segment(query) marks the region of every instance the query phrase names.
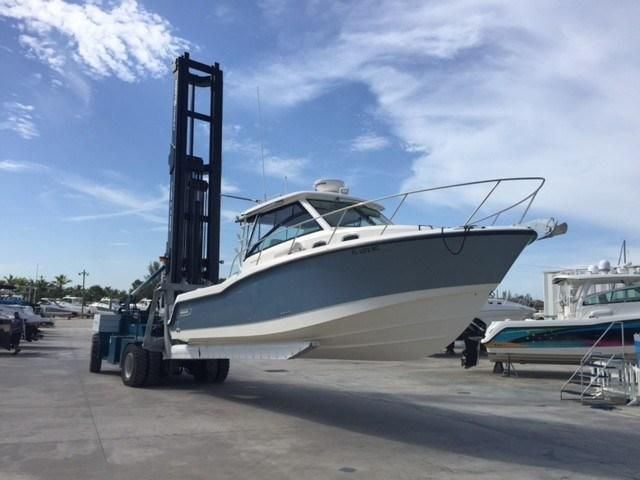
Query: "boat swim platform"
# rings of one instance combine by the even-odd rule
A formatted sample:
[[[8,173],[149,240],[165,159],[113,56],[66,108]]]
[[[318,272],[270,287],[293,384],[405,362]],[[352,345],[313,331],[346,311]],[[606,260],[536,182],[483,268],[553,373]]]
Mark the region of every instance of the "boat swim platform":
[[[518,368],[518,376],[508,378],[492,374],[492,364],[483,356],[478,368],[463,370],[458,357],[438,356],[410,362],[374,362],[315,360],[234,360],[226,383],[197,385],[187,376],[174,378],[157,387],[138,389],[124,388],[116,368],[105,365],[102,374],[88,373],[91,320],[59,320],[40,342],[26,343],[16,357],[0,351],[0,460],[0,479],[120,479],[196,478],[357,479],[473,478],[478,479],[599,478],[634,478],[640,470],[640,459],[630,453],[639,440],[640,408],[594,409],[559,400],[559,388],[572,372],[573,367],[529,365]]]

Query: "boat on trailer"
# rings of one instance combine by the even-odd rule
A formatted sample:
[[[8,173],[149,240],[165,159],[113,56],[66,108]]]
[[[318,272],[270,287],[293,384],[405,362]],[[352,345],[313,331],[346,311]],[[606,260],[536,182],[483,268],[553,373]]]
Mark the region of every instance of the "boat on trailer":
[[[633,357],[635,353],[633,341],[633,335],[640,332],[640,266],[629,265],[612,268],[608,261],[601,261],[598,266],[593,265],[587,268],[545,273],[545,318],[541,320],[527,319],[519,321],[508,320],[491,323],[482,342],[486,347],[489,359],[494,362],[560,364],[579,364],[584,356],[597,341],[597,349],[594,353],[609,356],[623,351],[625,356]]]
[[[450,228],[419,225],[395,225],[392,220],[409,195],[445,188],[419,190],[368,201],[351,196],[341,180],[316,181],[314,190],[288,194],[255,206],[237,217],[243,232],[234,273],[221,283],[177,295],[168,325],[174,358],[216,358],[243,357],[242,351],[264,358],[320,358],[366,360],[399,360],[419,358],[437,352],[456,337],[478,313],[526,246],[537,239],[564,233],[566,226],[550,221],[504,226],[485,226],[482,221],[495,221],[502,213],[519,205],[526,206],[521,222],[545,180],[528,178],[490,180],[446,187],[486,184],[494,188],[463,226]],[[501,182],[535,179],[537,187],[522,200],[483,219],[475,218],[482,205]],[[397,199],[398,203],[389,219],[384,215],[381,200]]]

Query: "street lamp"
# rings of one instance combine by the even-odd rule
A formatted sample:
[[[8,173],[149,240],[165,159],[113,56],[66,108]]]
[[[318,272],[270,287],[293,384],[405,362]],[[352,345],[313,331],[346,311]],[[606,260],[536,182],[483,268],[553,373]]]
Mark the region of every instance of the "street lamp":
[[[84,316],[85,298],[85,279],[89,274],[84,268],[83,271],[77,274],[82,276],[82,301],[81,312],[81,316]]]

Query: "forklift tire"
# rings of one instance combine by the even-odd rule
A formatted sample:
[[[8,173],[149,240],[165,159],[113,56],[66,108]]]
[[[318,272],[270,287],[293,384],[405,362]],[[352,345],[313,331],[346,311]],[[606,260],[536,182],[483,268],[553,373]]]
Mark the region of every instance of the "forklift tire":
[[[215,371],[215,376],[211,375],[210,380],[214,383],[223,383],[227,378],[230,366],[230,362],[229,359],[215,359],[216,366]]]
[[[98,333],[94,333],[91,340],[90,357],[90,372],[95,373],[100,373],[101,369],[102,358],[101,349],[100,337]]]
[[[160,384],[164,376],[163,367],[164,367],[162,353],[153,351],[148,351],[148,370],[146,384],[147,386],[151,386]]]
[[[208,366],[206,360],[193,360],[189,367],[189,371],[193,377],[196,383],[203,383],[207,380],[208,374]]]
[[[142,387],[146,384],[149,364],[148,353],[140,345],[129,344],[124,352],[121,363],[121,377],[124,384],[131,387]]]

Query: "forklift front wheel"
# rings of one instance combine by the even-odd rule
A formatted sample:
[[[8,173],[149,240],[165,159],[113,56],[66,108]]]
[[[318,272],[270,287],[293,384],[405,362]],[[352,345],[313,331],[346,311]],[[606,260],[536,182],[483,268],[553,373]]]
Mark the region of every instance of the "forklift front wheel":
[[[132,387],[141,387],[145,385],[147,379],[148,369],[148,354],[142,347],[138,345],[131,344],[127,346],[122,359],[121,372],[122,381],[126,385]]]

